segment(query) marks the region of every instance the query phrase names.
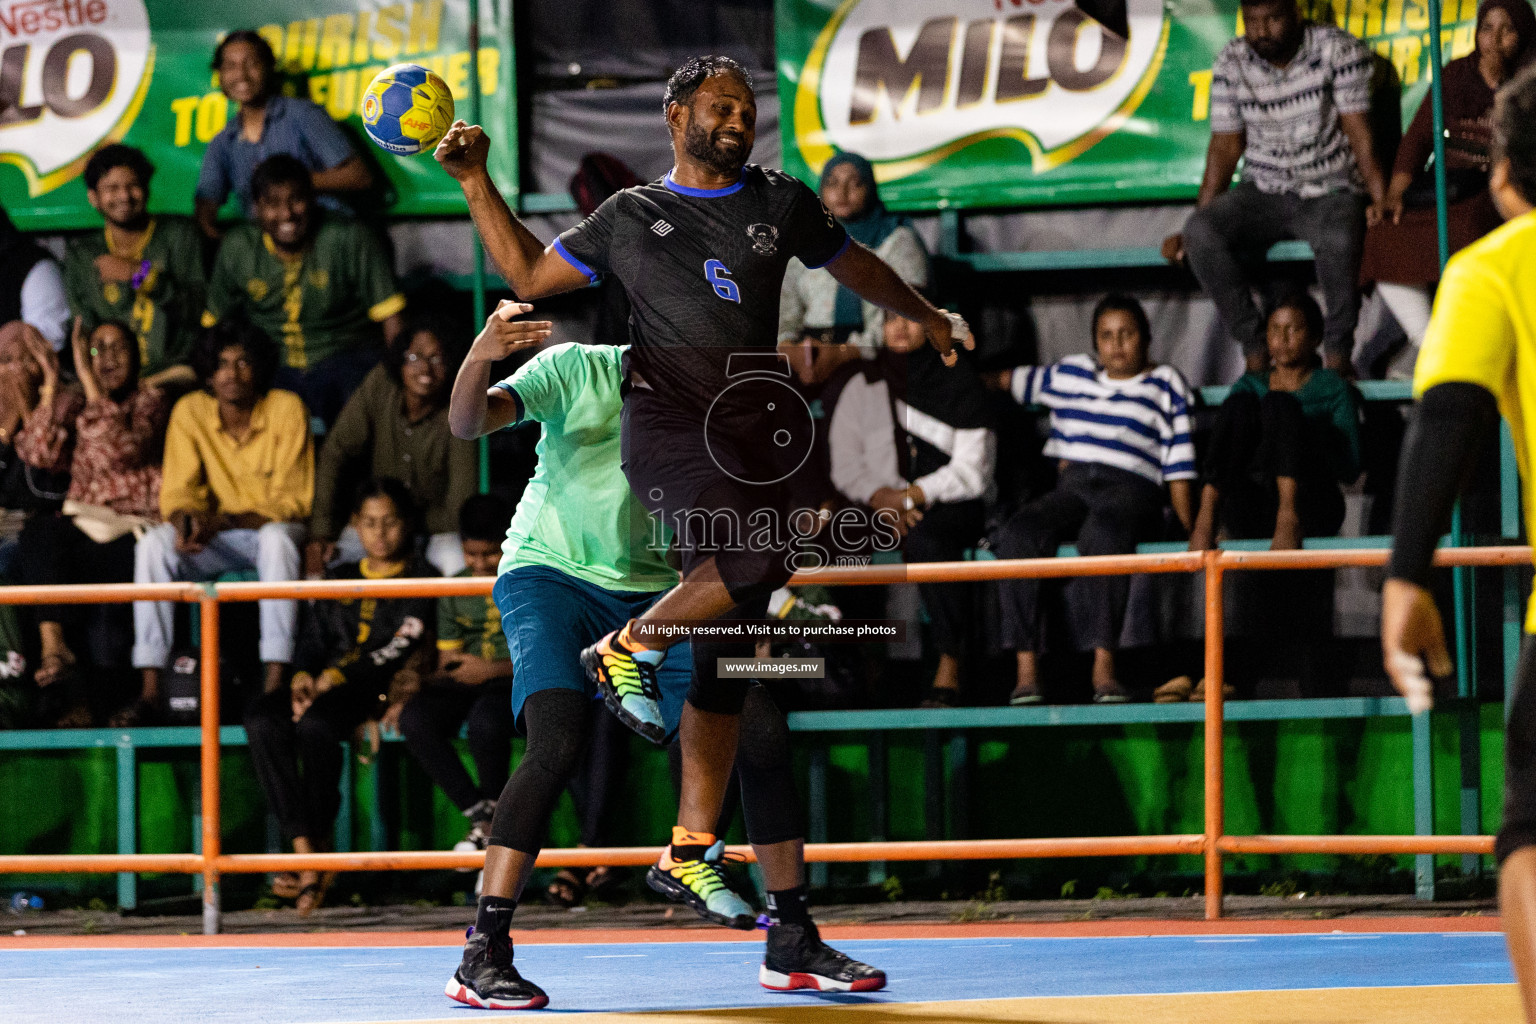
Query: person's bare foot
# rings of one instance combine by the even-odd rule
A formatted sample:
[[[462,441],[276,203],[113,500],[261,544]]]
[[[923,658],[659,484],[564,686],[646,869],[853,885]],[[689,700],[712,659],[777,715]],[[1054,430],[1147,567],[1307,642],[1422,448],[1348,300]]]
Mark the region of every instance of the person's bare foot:
[[[1277,515],[1275,528],[1270,549],[1274,551],[1301,549],[1303,540],[1303,532],[1299,517],[1293,512],[1282,512]]]
[[[1092,678],[1095,703],[1115,703],[1124,702],[1129,699],[1129,694],[1119,682],[1116,673],[1113,653],[1105,649],[1095,649]]]
[[[1018,651],[1017,656],[1017,667],[1016,684],[1009,698],[1010,705],[1024,705],[1041,703],[1043,699],[1038,683],[1036,654],[1032,651]]]

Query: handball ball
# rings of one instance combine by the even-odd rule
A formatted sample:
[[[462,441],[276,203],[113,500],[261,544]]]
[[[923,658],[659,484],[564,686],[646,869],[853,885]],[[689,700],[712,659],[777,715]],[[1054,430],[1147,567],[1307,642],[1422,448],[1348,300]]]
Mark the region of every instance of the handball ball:
[[[448,86],[441,77],[420,65],[403,63],[387,68],[375,77],[363,94],[361,117],[365,130],[376,144],[390,153],[407,156],[431,151],[447,131],[454,119],[454,102]]]

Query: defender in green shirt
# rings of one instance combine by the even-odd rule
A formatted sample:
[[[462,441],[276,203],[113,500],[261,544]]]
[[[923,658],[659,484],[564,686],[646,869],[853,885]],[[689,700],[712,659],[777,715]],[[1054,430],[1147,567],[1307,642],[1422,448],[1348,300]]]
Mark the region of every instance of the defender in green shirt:
[[[490,363],[541,344],[551,325],[509,319],[531,306],[503,303],[477,338],[455,382],[449,421],[456,436],[468,439],[530,419],[541,422],[538,466],[511,522],[494,591],[514,668],[512,710],[527,739],[526,752],[498,800],[491,826],[476,922],[445,994],[458,1002],[489,1009],[538,1008],[549,1002],[544,990],[522,978],[512,962],[511,917],[537,859],[557,798],[580,763],[591,731],[590,706],[601,694],[574,657],[579,650],[654,605],[677,580],[651,516],[631,492],[620,464],[623,348],[561,344],[540,352],[508,379],[490,386]],[[792,963],[765,964],[759,977],[763,986],[871,990],[884,986],[885,975],[822,944],[804,902],[804,820],[793,780],[786,723],[764,686],[751,685],[743,703],[737,761],[747,832],[769,888],[769,949],[788,949]],[[724,843],[714,843],[673,872],[653,867],[646,877],[651,888],[716,923],[747,930],[756,927],[756,911],[732,891],[721,868]],[[656,730],[665,739],[677,730],[693,675],[691,644],[678,643],[652,674],[618,679],[617,696],[636,717],[659,708]],[[672,841],[686,841],[692,835],[677,828]]]
[[[400,328],[405,299],[396,286],[387,253],[371,229],[356,221],[324,214],[318,209],[309,173],[297,159],[281,153],[260,164],[252,178],[255,222],[234,227],[223,239],[215,265],[203,321],[207,327],[230,314],[242,314],[279,344],[284,361],[277,385],[298,392],[313,413],[330,423],[382,354],[381,340],[392,339]]]
[[[103,229],[70,240],[64,260],[65,285],[71,311],[82,319],[87,334],[105,321],[121,322],[131,328],[139,344],[142,381],[151,385],[194,382],[195,377],[187,361],[198,330],[207,291],[202,260],[202,237],[190,220],[172,216],[150,216],[147,210],[150,180],[155,169],[140,150],[116,143],[94,153],[84,170],[88,201],[106,222]]]

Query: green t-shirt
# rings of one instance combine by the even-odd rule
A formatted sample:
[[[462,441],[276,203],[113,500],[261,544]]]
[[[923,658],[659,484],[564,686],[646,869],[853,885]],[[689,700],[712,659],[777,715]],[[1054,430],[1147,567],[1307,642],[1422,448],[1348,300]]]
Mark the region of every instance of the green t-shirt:
[[[373,232],[360,222],[339,218],[322,218],[309,248],[293,259],[281,255],[269,238],[251,223],[234,227],[222,241],[210,285],[204,325],[209,326],[230,313],[241,313],[281,345],[284,365],[301,371],[336,353],[379,343],[378,323],[403,309],[406,302],[397,289],[387,253]]]
[[[492,596],[445,596],[438,599],[437,616],[438,649],[444,651],[463,651],[480,657],[488,661],[510,661],[510,656],[502,627],[500,613]],[[455,577],[468,577],[472,573],[466,568],[457,573]]]
[[[73,239],[67,246],[64,267],[66,290],[71,312],[81,317],[88,332],[109,319],[125,323],[136,333],[140,350],[141,372],[145,377],[186,362],[199,330],[199,318],[204,308],[207,286],[202,261],[202,235],[186,218],[162,216],[151,219],[147,237],[135,251],[116,253],[136,262],[147,261],[152,265],[136,290],[130,283],[103,282],[94,260],[111,252],[105,228]]]
[[[544,565],[607,590],[650,593],[672,587],[679,577],[665,560],[665,541],[658,542],[659,527],[632,492],[620,465],[621,402],[621,348],[567,343],[544,350],[499,385],[519,399],[521,418],[542,422],[537,467],[522,496],[508,531],[498,572],[529,565]]]
[[[1294,394],[1311,429],[1311,441],[1324,455],[1330,475],[1342,483],[1352,483],[1360,474],[1360,440],[1361,400],[1358,392],[1349,381],[1333,370],[1320,367],[1312,372],[1304,384]],[[1229,393],[1249,392],[1262,399],[1269,392],[1268,373],[1248,372],[1235,381]]]

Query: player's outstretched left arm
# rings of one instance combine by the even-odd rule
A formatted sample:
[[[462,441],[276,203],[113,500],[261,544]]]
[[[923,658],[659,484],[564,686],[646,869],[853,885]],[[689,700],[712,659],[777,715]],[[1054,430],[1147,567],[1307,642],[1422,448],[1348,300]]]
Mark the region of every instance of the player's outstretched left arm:
[[[1384,665],[1394,685],[1414,713],[1430,709],[1433,702],[1433,678],[1449,675],[1453,668],[1439,611],[1428,588],[1433,552],[1449,524],[1454,504],[1474,465],[1477,452],[1498,421],[1497,403],[1489,390],[1472,383],[1452,382],[1432,386],[1424,395],[1405,441],[1397,482],[1392,553],[1383,590],[1382,643]]]
[[[825,267],[835,279],[865,300],[922,325],[929,341],[941,354],[946,365],[954,365],[958,356],[952,351],[954,343],[959,342],[969,349],[974,349],[974,340],[962,317],[936,308],[875,254],[858,242],[851,242],[844,253]]]
[[[488,317],[484,329],[476,338],[455,379],[449,405],[449,426],[454,436],[466,440],[474,439],[516,422],[520,415],[517,399],[504,388],[490,388],[490,372],[492,364],[513,354],[541,345],[552,333],[552,323],[548,321],[528,321],[511,319],[533,310],[530,304],[504,301]]]
[[[490,256],[519,299],[526,301],[585,287],[590,283],[586,276],[544,244],[515,217],[491,179],[487,169],[490,139],[481,126],[467,124],[461,120],[454,123],[436,147],[434,157],[447,173],[459,183],[464,193],[475,225]]]

